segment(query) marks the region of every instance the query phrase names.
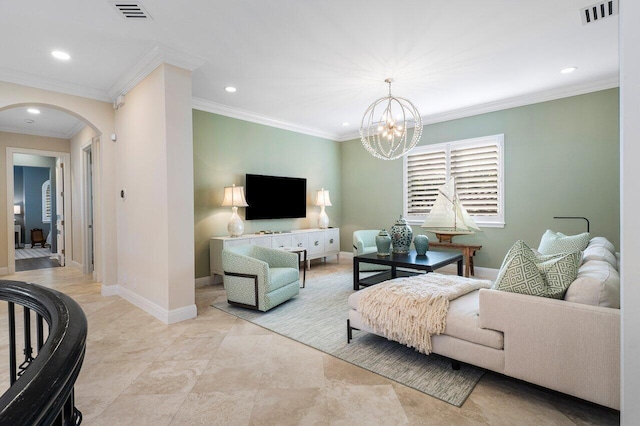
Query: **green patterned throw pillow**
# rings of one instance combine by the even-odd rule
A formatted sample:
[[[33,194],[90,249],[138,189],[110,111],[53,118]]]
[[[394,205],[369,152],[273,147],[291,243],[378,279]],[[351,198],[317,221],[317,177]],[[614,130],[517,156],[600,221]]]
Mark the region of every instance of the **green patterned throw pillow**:
[[[562,253],[566,253],[585,250],[590,240],[590,236],[588,232],[583,233],[576,235],[569,236],[549,230],[547,230],[542,236],[538,251],[542,254],[549,255]]]
[[[576,279],[581,260],[581,253],[577,251],[553,255],[538,255],[522,241],[517,241],[506,255],[493,288],[498,290],[543,297],[562,299],[569,285]]]

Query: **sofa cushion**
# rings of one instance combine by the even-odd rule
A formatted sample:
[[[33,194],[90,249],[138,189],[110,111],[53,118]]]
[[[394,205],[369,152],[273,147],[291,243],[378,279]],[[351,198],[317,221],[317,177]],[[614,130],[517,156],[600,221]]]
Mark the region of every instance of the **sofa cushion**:
[[[617,270],[617,259],[614,253],[613,253],[602,245],[595,245],[589,244],[589,246],[584,250],[583,255],[583,264],[591,260],[604,261],[608,263]]]
[[[614,308],[620,308],[620,276],[616,269],[609,262],[601,260],[589,260],[580,267],[577,277],[568,289],[564,299],[571,302],[586,304],[590,305]]]
[[[586,232],[578,235],[568,236],[558,232],[547,230],[542,236],[538,250],[542,254],[549,255],[579,251],[583,251],[588,245],[590,240],[589,233]]]
[[[553,255],[538,255],[521,240],[515,243],[506,255],[493,287],[492,289],[536,296],[560,299],[564,297],[566,290],[576,277],[581,260],[581,253],[578,251]]]
[[[476,290],[458,298],[450,301],[448,312],[446,318],[446,325],[445,330],[442,334],[468,341],[481,345],[491,347],[497,349],[502,349],[504,342],[502,333],[494,330],[480,328],[479,323],[479,292]],[[348,303],[350,308],[357,311],[359,300],[372,286],[351,294],[348,299]]]
[[[297,282],[299,279],[299,270],[292,268],[283,268],[273,267],[269,269],[269,283],[266,287],[266,292],[270,292],[293,282]]]
[[[609,240],[604,237],[593,237],[589,242],[589,247],[603,247],[605,248],[612,253],[615,254],[615,246]]]

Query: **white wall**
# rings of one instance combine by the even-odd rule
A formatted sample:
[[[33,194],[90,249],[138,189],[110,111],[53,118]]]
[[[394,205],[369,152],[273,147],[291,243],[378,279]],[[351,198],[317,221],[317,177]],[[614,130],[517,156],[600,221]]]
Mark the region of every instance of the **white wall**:
[[[622,425],[637,425],[640,421],[640,404],[638,403],[640,392],[640,269],[638,261],[640,257],[640,228],[637,217],[640,210],[640,192],[637,187],[640,180],[640,169],[637,164],[640,159],[640,121],[638,116],[640,109],[640,56],[637,51],[640,40],[640,1],[622,0],[620,4],[621,116],[621,248],[622,262],[621,266],[622,286],[622,403]]]
[[[118,263],[118,293],[165,322],[173,322],[170,317],[173,310],[187,309],[195,316],[195,299],[193,245],[193,165],[191,105],[191,73],[168,65],[161,65],[144,79],[126,95],[125,104],[116,112],[117,154],[117,189],[125,191],[126,197],[117,201]]]

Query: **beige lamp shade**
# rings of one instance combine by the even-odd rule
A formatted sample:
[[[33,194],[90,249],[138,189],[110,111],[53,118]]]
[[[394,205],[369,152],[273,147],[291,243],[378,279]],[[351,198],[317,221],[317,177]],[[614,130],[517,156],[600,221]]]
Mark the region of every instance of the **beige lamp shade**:
[[[14,215],[18,215],[21,214],[21,206],[19,205],[14,205]]]
[[[332,206],[331,200],[330,199],[329,190],[325,190],[322,188],[323,189],[317,191],[317,195],[315,205],[318,206]]]
[[[224,188],[224,196],[222,206],[227,207],[248,207],[244,194],[244,186],[234,186]]]

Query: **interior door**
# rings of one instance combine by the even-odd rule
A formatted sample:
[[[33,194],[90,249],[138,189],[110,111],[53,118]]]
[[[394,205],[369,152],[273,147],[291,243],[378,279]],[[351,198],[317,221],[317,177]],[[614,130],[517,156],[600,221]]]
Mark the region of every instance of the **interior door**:
[[[88,163],[87,164],[86,182],[87,188],[87,196],[86,198],[87,202],[86,206],[87,212],[87,263],[89,266],[86,273],[90,273],[94,271],[94,253],[93,246],[94,242],[93,227],[93,179],[92,175],[93,171],[92,164],[92,150],[90,149],[86,151]]]
[[[65,191],[64,172],[64,164],[61,158],[57,158],[56,163],[56,212],[57,242],[57,256],[60,266],[65,266],[65,232],[64,225],[65,227],[64,202]]]

